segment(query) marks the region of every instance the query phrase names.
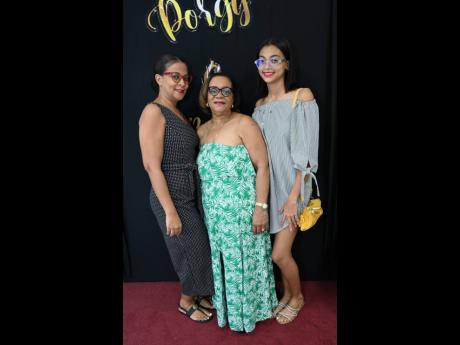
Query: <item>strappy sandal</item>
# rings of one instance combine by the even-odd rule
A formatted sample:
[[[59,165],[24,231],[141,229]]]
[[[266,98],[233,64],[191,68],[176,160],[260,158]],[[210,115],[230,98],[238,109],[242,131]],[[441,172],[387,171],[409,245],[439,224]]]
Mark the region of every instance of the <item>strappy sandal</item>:
[[[208,298],[203,296],[198,296],[197,298],[196,296],[195,302],[199,307],[208,311],[216,310],[215,309],[215,308],[212,302],[213,301]],[[211,307],[207,307],[201,303],[203,300],[207,302],[210,306]]]
[[[292,322],[297,316],[300,311],[304,305],[304,301],[302,298],[302,300],[298,307],[294,308],[288,304],[287,303],[286,307],[279,312],[276,318],[276,321],[280,324],[286,324]],[[281,319],[280,317],[281,316],[285,319]]]
[[[207,315],[202,311],[201,311],[199,306],[195,304],[194,304],[187,310],[178,304],[179,311],[181,314],[186,316],[192,320],[192,321],[200,323],[206,323],[212,320],[213,316],[211,313],[211,316]],[[191,318],[191,315],[197,310],[205,315],[207,317],[204,319],[199,320],[201,319],[196,320]]]
[[[272,313],[272,317],[276,317],[281,310],[284,309],[287,305],[287,304],[279,302],[277,306],[274,309]]]

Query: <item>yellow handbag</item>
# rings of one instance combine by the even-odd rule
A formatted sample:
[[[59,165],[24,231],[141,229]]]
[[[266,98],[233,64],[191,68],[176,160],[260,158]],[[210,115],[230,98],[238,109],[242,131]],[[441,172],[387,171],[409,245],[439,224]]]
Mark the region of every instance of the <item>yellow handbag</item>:
[[[321,205],[321,200],[318,198],[314,199],[311,199],[308,204],[300,214],[299,219],[299,225],[301,231],[305,231],[311,229],[316,223],[319,218],[323,213]]]
[[[316,183],[317,191],[317,197],[315,198],[311,197],[308,204],[302,211],[299,216],[299,226],[301,231],[305,231],[311,229],[316,223],[320,217],[323,213],[323,210],[321,206],[321,201],[319,197],[319,190],[316,178],[312,173],[311,175]]]

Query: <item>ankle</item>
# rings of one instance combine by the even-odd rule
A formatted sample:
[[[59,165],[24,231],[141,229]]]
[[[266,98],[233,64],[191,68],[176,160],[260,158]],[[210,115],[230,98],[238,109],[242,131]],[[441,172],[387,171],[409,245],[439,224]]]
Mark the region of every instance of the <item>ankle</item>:
[[[302,294],[300,293],[301,294],[293,295],[292,294],[291,299],[298,300],[303,300],[304,298]]]
[[[292,296],[291,294],[286,293],[282,296],[281,300],[285,302],[286,304],[290,299],[291,301]]]
[[[189,297],[184,297],[182,296],[180,300],[180,305],[185,308],[187,309],[193,305],[194,303],[194,302],[193,298]]]

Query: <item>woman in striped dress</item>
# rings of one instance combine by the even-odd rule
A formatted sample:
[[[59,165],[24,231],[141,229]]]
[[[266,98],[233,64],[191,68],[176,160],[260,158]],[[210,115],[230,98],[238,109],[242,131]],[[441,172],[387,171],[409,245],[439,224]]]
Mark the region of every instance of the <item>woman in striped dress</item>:
[[[285,324],[293,321],[304,304],[304,299],[301,291],[298,267],[290,251],[298,229],[298,215],[309,200],[311,192],[311,180],[318,167],[318,151],[319,117],[318,107],[312,93],[308,88],[296,89],[293,63],[289,44],[287,40],[269,39],[262,43],[256,57],[255,63],[258,69],[260,89],[262,97],[257,101],[253,117],[260,127],[267,145],[270,170],[270,233],[275,234],[272,256],[273,260],[281,270],[284,293],[273,313],[278,323]]]

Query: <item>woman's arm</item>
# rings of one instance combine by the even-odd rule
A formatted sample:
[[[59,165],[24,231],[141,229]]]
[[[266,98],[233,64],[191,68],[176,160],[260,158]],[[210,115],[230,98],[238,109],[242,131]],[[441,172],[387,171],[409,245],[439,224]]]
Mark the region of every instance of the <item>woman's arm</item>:
[[[157,105],[149,104],[143,110],[139,123],[139,137],[143,163],[144,167],[148,174],[154,191],[166,215],[166,228],[167,235],[172,236],[180,234],[182,230],[182,225],[176,209],[171,197],[169,191],[165,177],[161,169],[161,165],[163,154],[163,145],[165,126],[165,119]]]
[[[267,202],[269,189],[269,177],[268,158],[266,146],[260,129],[256,122],[248,116],[245,115],[241,117],[239,124],[240,136],[249,154],[256,171],[256,202],[266,204]],[[253,230],[255,234],[261,233],[267,229],[268,223],[268,210],[256,205],[253,216]]]

